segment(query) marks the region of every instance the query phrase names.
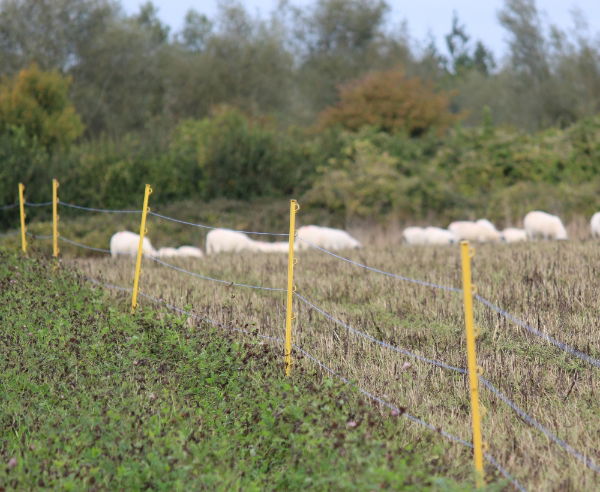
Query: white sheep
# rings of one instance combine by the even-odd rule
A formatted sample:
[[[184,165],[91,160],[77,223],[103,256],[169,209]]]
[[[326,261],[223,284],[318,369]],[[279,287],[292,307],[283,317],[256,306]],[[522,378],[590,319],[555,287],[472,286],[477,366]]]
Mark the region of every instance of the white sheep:
[[[600,238],[600,212],[596,212],[592,217],[590,222],[591,232],[593,238]]]
[[[419,245],[426,244],[425,237],[425,228],[412,226],[404,229],[402,233],[402,237],[407,244],[415,245]]]
[[[506,228],[501,232],[502,240],[508,243],[512,243],[516,242],[527,241],[527,234],[525,229],[513,228]]]
[[[202,258],[204,255],[201,249],[196,247],[190,246],[180,246],[177,250],[177,256],[182,257]]]
[[[257,245],[258,241],[254,241],[245,234],[240,232],[226,229],[214,229],[207,234],[206,241],[206,253],[210,255],[215,253],[226,252],[255,251],[260,251],[260,245]]]
[[[112,258],[120,255],[137,256],[140,236],[138,234],[128,231],[121,231],[116,233],[111,237],[110,244],[110,250]],[[149,238],[144,236],[143,245],[143,255],[156,256],[157,252],[153,247]]]
[[[361,243],[345,231],[338,229],[312,225],[300,227],[297,231],[298,245],[298,250],[307,249],[312,245],[320,247],[324,249],[330,250],[353,249],[361,247]]]
[[[542,211],[532,211],[527,214],[524,219],[524,226],[529,239],[535,239],[537,238],[548,239],[567,240],[567,232],[559,217],[547,213]]]
[[[448,244],[453,244],[458,242],[457,236],[452,232],[448,230],[437,227],[428,227],[424,229],[424,234],[425,244],[439,245]]]
[[[454,234],[459,240],[465,240],[477,242],[498,242],[501,238],[500,234],[494,227],[490,228],[488,224],[485,224],[468,221],[457,221],[452,223],[448,226],[448,230]]]
[[[255,245],[257,251],[268,253],[289,253],[289,241],[270,242],[258,241],[254,241]]]
[[[178,251],[176,248],[170,247],[163,247],[158,250],[157,255],[160,258],[171,258],[179,256]]]
[[[495,225],[488,220],[486,219],[480,219],[475,222],[475,223],[481,226],[486,227],[490,230],[492,231],[496,231],[497,232]]]

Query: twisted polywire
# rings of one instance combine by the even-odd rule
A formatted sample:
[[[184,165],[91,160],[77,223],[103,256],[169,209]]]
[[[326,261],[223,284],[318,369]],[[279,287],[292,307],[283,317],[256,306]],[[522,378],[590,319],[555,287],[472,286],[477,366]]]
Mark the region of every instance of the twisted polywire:
[[[547,429],[535,419],[518,406],[488,380],[480,376],[479,377],[480,382],[490,390],[495,395],[511,408],[529,424],[540,431],[547,437],[557,444],[570,454],[578,459],[591,469],[595,471],[599,471],[597,465],[578,451]],[[359,330],[357,330],[326,312],[296,292],[296,296],[312,308],[318,311],[327,318],[352,332],[384,347],[403,354],[440,367],[465,374],[468,372],[465,369],[451,366],[440,361],[429,359],[409,351],[379,340]]]
[[[54,236],[51,235],[40,235],[32,233],[28,231],[26,231],[26,235],[35,239],[45,240],[50,239]]]
[[[472,448],[472,444],[462,439],[432,425],[419,418],[402,411],[397,407],[383,399],[354,384],[346,378],[336,373],[330,368],[306,351],[297,345],[293,345],[294,349],[300,352],[319,366],[346,384],[355,386],[363,394],[373,400],[403,415],[410,420],[431,430],[440,434],[448,439],[467,447]],[[247,330],[228,327],[218,322],[206,317],[201,316],[171,304],[161,299],[139,292],[139,295],[152,301],[163,305],[176,312],[207,322],[219,327],[255,336],[280,343],[284,342],[283,338],[269,336],[251,332]],[[486,452],[485,457],[503,476],[513,484],[518,491],[525,492],[526,490],[521,484],[490,455]],[[89,277],[83,277],[94,284],[126,292],[132,293],[132,289],[119,286],[99,281]]]
[[[407,413],[403,410],[382,398],[377,396],[362,388],[336,372],[318,359],[297,345],[293,345],[294,349],[300,352],[324,370],[343,382],[358,389],[360,393],[392,410],[397,412],[413,422],[429,429],[434,432],[438,433],[452,441],[472,449],[473,445],[469,442],[448,432],[438,428],[420,418]],[[485,457],[506,479],[510,481],[517,490],[523,492],[527,491],[519,482],[490,455],[486,452]]]
[[[52,205],[53,202],[51,201],[47,202],[38,202],[40,203],[25,202],[25,206],[30,207],[43,207]]]
[[[260,232],[252,231],[238,230],[220,227],[211,226],[199,223],[196,223],[185,221],[160,214],[150,211],[149,214],[150,215],[166,220],[182,224],[205,229],[211,230],[220,229],[224,229],[229,231],[242,233],[247,234],[259,235],[282,236],[290,236],[286,233],[282,233]]]
[[[559,341],[547,334],[541,332],[525,322],[484,298],[476,294],[474,297],[488,307],[533,334],[544,339],[564,351],[595,366],[600,368],[600,360],[592,357],[587,354],[575,349],[564,343]]]
[[[163,300],[139,291],[138,295],[159,304],[161,304],[174,311],[208,323],[223,329],[225,330],[229,330],[251,335],[264,339],[275,341],[281,343],[285,342],[282,338],[265,335],[238,328],[229,327],[219,322],[207,317],[196,314],[192,312],[171,304]],[[83,278],[97,285],[102,286],[121,291],[131,293],[134,289],[119,286],[104,282],[99,281],[90,277],[84,276]]]
[[[449,365],[443,362],[427,358],[412,352],[406,349],[397,347],[386,342],[379,340],[368,334],[352,327],[320,308],[303,296],[297,293],[294,295],[308,306],[321,314],[325,317],[349,331],[368,340],[381,346],[402,354],[439,367],[461,373],[462,374],[468,374],[465,369]]]
[[[339,255],[301,238],[299,236],[297,239],[307,244],[313,248],[346,262],[367,270],[387,276],[412,283],[428,287],[454,292],[462,292],[462,290],[458,288],[440,285],[435,283],[415,279],[390,272],[371,267]]]
[[[59,240],[72,245],[85,249],[93,251],[98,252],[109,254],[111,254],[111,251],[106,249],[92,247],[69,239],[62,236],[59,236]]]
[[[575,449],[563,440],[559,438],[547,429],[536,420],[521,409],[505,395],[496,388],[486,379],[482,377],[479,377],[479,381],[506,404],[512,408],[518,415],[530,425],[538,430],[551,440],[577,459],[583,463],[589,468],[595,472],[600,473],[600,468],[592,459],[585,456],[580,452]]]
[[[207,280],[225,284],[231,286],[245,287],[253,289],[262,290],[281,292],[286,291],[286,289],[280,288],[266,287],[262,286],[239,283],[214,278],[206,276],[184,269],[163,261],[153,256],[148,257],[153,261],[164,266],[177,271],[205,280]]]
[[[58,201],[59,205],[71,208],[87,211],[93,212],[110,213],[141,213],[141,210],[130,210],[108,209],[103,209],[87,207],[68,203],[62,201]]]
[[[17,207],[20,205],[17,203],[13,203],[15,204],[10,204],[2,206],[0,206],[0,210],[4,211],[5,210],[9,210]]]

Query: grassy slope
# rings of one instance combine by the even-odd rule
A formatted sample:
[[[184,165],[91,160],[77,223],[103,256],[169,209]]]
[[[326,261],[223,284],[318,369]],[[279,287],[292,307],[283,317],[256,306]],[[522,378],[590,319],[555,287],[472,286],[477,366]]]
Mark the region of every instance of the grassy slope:
[[[439,436],[423,430],[421,439],[407,439],[406,427],[414,425],[402,418],[383,415],[352,390],[299,366],[290,380],[282,376],[280,351],[249,338],[242,339],[202,326],[193,327],[168,314],[147,310],[134,316],[69,273],[42,259],[21,259],[0,250],[1,385],[0,418],[2,437],[0,444],[0,488],[21,489],[42,487],[66,489],[157,489],[170,490],[209,489],[377,489],[470,489],[437,477],[449,472],[439,459],[446,445]],[[346,427],[351,420],[359,422],[355,429]],[[16,467],[8,464],[16,457]]]

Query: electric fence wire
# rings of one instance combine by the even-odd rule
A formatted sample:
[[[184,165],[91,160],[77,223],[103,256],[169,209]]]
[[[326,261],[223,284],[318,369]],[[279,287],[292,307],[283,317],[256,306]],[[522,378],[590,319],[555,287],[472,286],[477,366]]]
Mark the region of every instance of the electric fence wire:
[[[59,240],[77,247],[93,251],[107,254],[111,254],[111,251],[106,249],[92,247],[78,242],[67,238],[62,236],[59,236]]]
[[[405,417],[413,422],[441,435],[452,441],[472,449],[472,444],[454,435],[436,427],[419,418],[409,414],[394,405],[358,386],[343,376],[338,374],[314,356],[297,345],[293,344],[293,348],[305,356],[321,368],[349,386],[354,386],[358,389],[360,393]],[[281,344],[285,341],[278,337],[273,337],[246,330],[226,326],[209,318],[197,315],[194,313],[171,304],[161,299],[139,292],[140,296],[148,299],[156,303],[161,304],[174,311],[212,324],[219,327],[277,342]],[[526,492],[526,490],[520,483],[489,454],[485,453],[486,458],[499,472],[503,476],[520,492]],[[105,283],[89,277],[83,277],[87,280],[97,285],[119,290],[119,291],[131,293],[132,289],[118,286],[113,284]]]
[[[0,206],[0,211],[9,210],[13,209],[18,207],[19,205],[18,203],[14,203],[12,204],[11,204]]]
[[[552,441],[568,453],[583,463],[593,471],[600,472],[600,469],[593,460],[585,456],[563,440],[558,437],[522,409],[514,402],[498,389],[486,378],[479,376],[478,379],[486,388],[510,407],[524,420],[542,433]],[[463,368],[456,367],[437,360],[427,358],[403,348],[397,347],[386,342],[377,339],[366,333],[356,329],[345,323],[317,306],[298,293],[294,294],[308,306],[318,312],[331,321],[343,327],[348,331],[364,338],[383,347],[391,350],[430,364],[466,375],[467,371]]]
[[[239,230],[220,227],[211,226],[199,223],[195,223],[174,218],[167,216],[151,211],[149,211],[148,214],[165,220],[174,222],[195,227],[200,228],[211,230],[222,229],[227,230],[233,232],[237,232],[246,234],[259,235],[280,236],[285,237],[289,237],[289,234],[285,233],[259,232],[253,231]]]
[[[462,289],[442,285],[431,282],[415,279],[397,274],[372,267],[355,261],[332,252],[313,243],[298,237],[297,239],[315,249],[355,266],[377,273],[393,278],[424,286],[452,292],[462,292]]]
[[[26,235],[35,239],[46,240],[51,239],[54,237],[51,235],[45,235],[35,234],[28,231],[26,231]]]
[[[474,297],[484,305],[531,333],[543,339],[564,351],[599,368],[600,368],[600,360],[596,359],[585,353],[573,348],[566,344],[557,340],[551,336],[536,329],[524,321],[514,316],[500,307],[494,304],[488,300],[477,294]]]
[[[82,210],[91,212],[108,213],[137,214],[141,214],[143,210],[130,210],[108,209],[104,209],[88,207],[78,205],[64,202],[59,200],[59,205],[64,206],[70,208]]]
[[[234,282],[215,278],[199,274],[163,261],[153,256],[149,256],[149,259],[157,263],[166,267],[185,274],[198,278],[219,283],[225,284],[229,286],[235,286],[267,291],[284,292],[288,289],[261,286]]]
[[[52,205],[53,202],[51,201],[47,202],[38,202],[40,203],[25,202],[25,206],[30,207],[43,207]]]

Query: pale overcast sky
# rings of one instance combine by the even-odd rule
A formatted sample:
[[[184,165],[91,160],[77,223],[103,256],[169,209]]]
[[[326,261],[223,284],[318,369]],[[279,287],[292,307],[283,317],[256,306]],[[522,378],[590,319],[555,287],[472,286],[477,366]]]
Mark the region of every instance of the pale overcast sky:
[[[404,19],[408,22],[409,32],[414,39],[425,40],[429,34],[433,35],[440,47],[444,46],[444,35],[450,31],[453,10],[457,12],[462,23],[466,25],[467,31],[473,38],[480,39],[499,56],[505,51],[505,35],[497,20],[497,12],[504,5],[502,0],[387,0],[392,7],[391,21],[398,24]],[[570,29],[573,25],[571,12],[575,7],[581,11],[589,24],[590,32],[597,36],[600,32],[600,0],[538,0],[537,5],[544,15],[545,19],[565,29]],[[210,18],[214,17],[217,11],[218,0],[152,0],[159,10],[159,17],[175,31],[179,31],[186,12],[191,8],[205,14]],[[243,0],[242,4],[252,13],[267,16],[277,4],[279,0]],[[127,14],[135,13],[146,0],[120,0]],[[290,0],[293,5],[304,6],[315,3],[311,0]]]

